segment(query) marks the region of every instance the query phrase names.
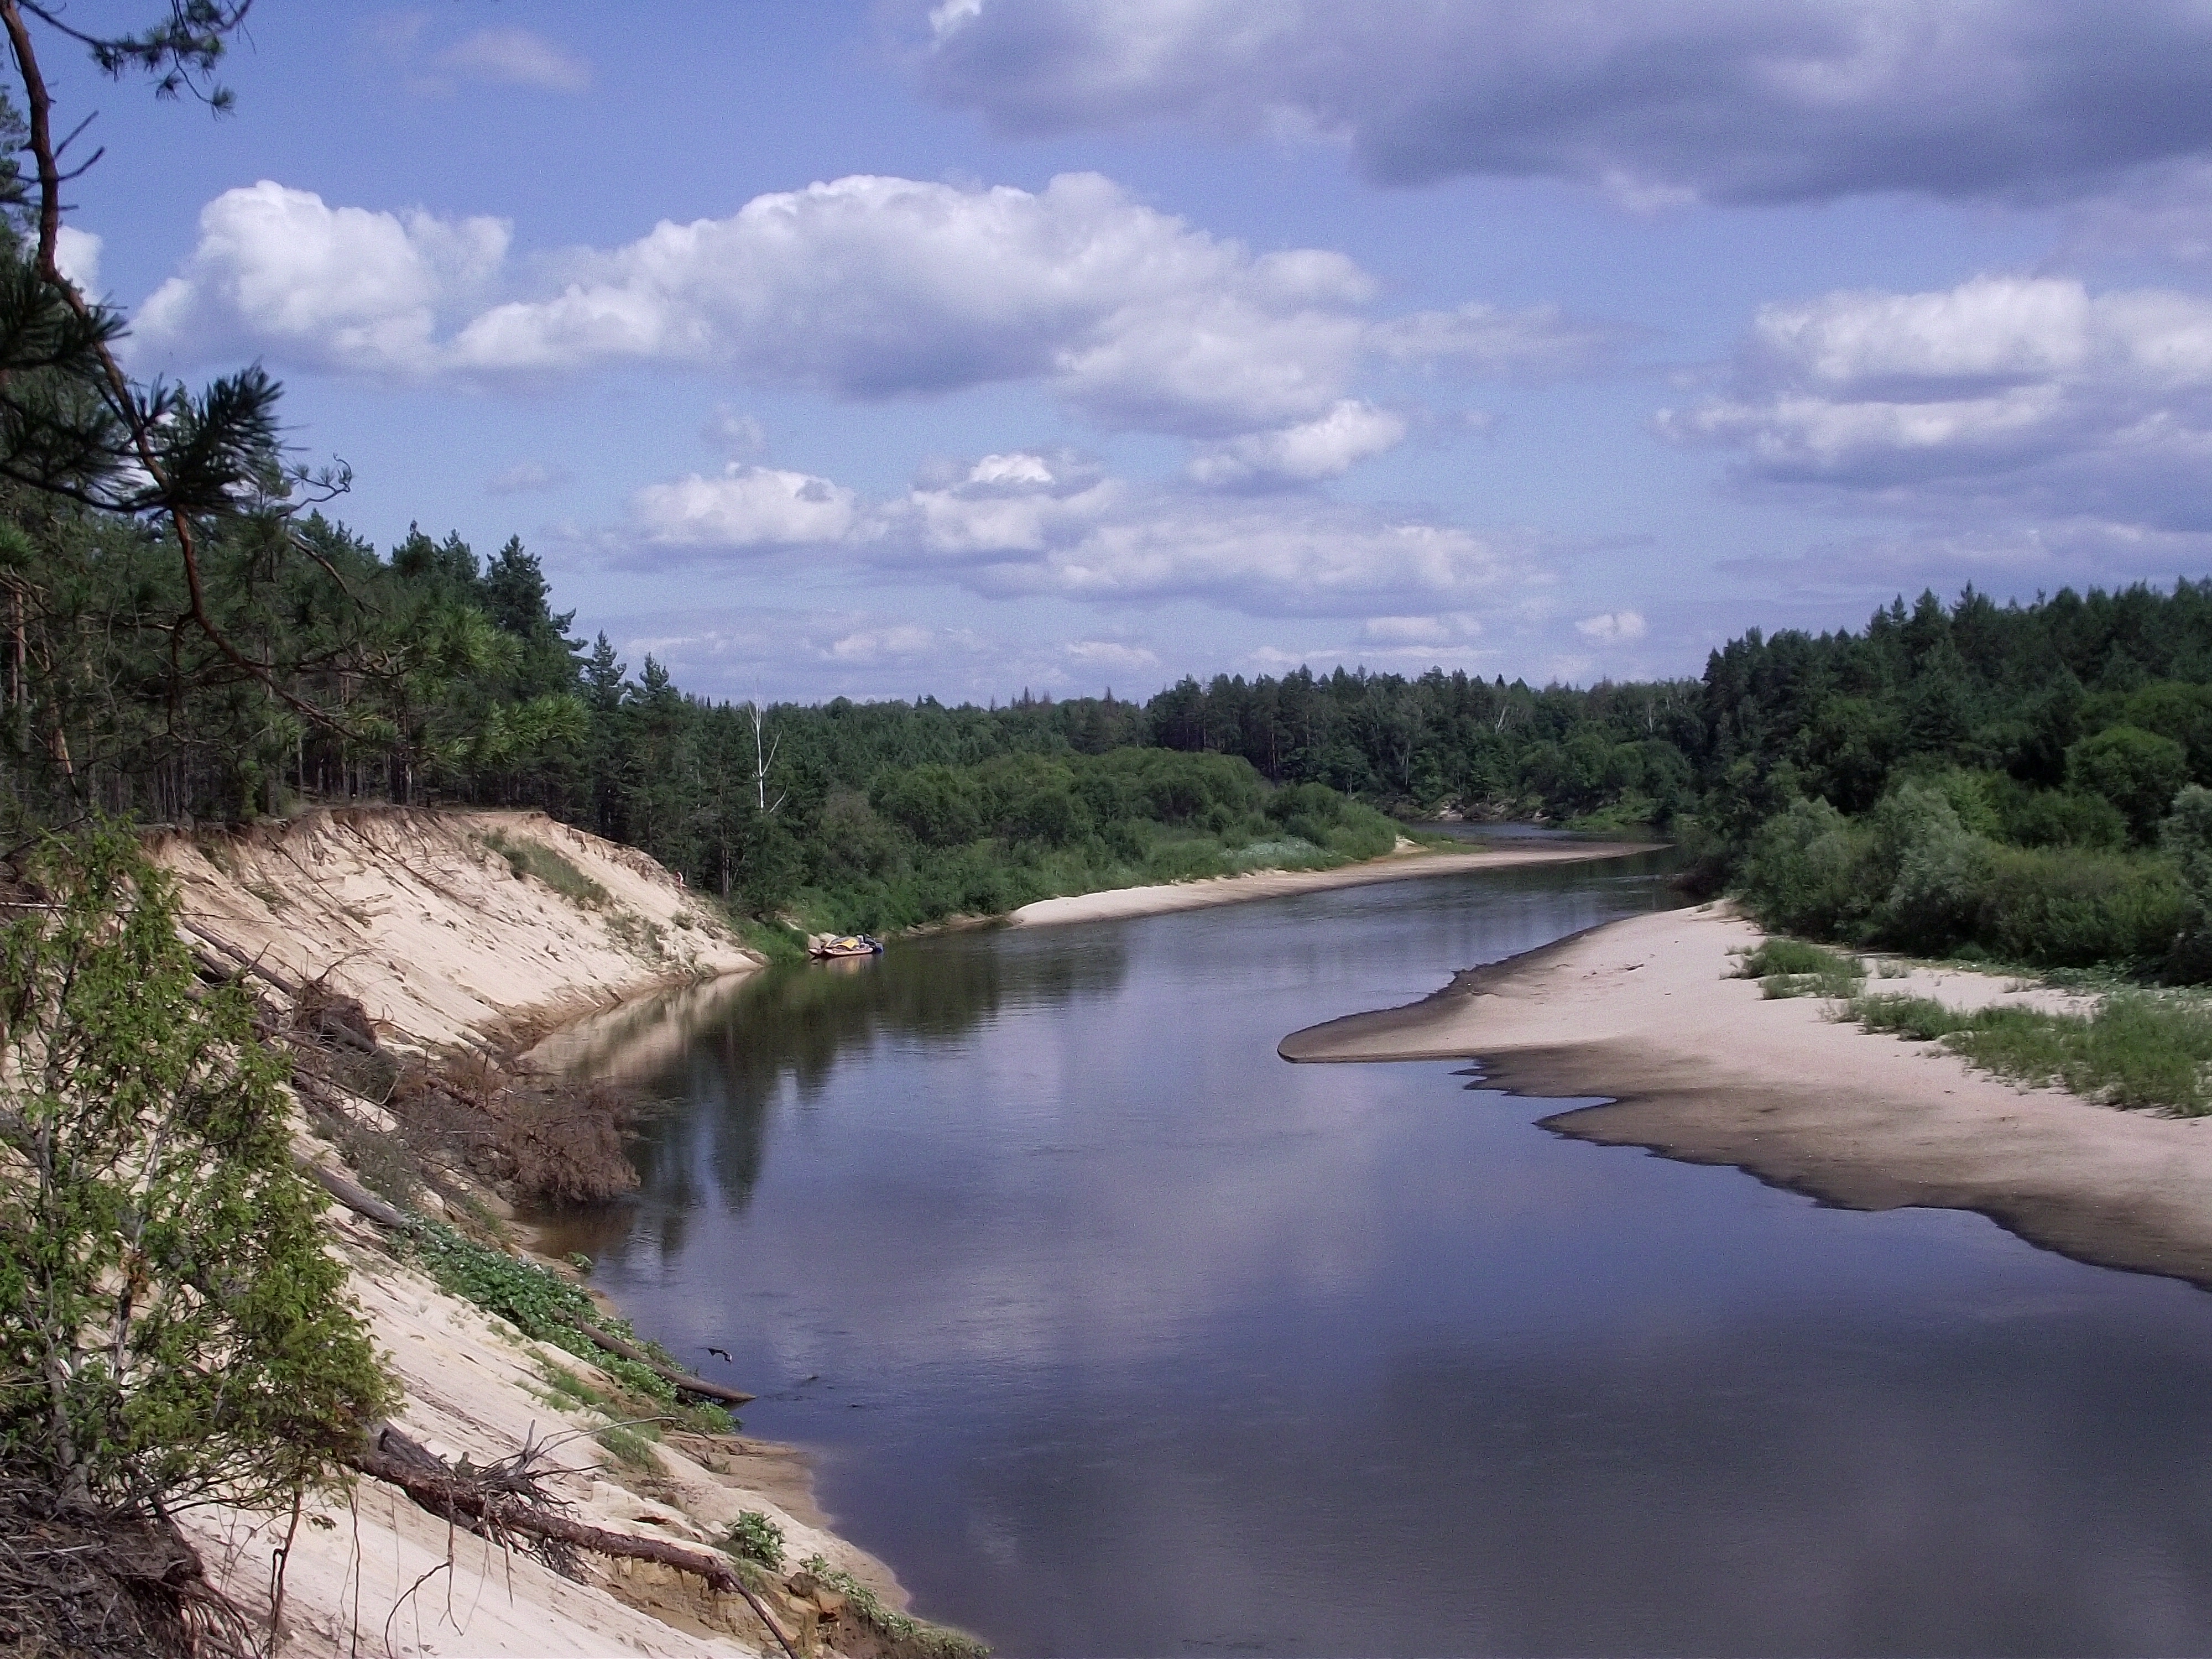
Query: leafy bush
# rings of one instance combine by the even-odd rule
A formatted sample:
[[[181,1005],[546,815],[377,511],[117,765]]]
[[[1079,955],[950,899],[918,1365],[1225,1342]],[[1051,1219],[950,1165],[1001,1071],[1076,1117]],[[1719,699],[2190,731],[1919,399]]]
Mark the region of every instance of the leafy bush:
[[[0,1465],[46,1482],[66,1503],[163,1511],[220,1495],[243,1507],[276,1507],[334,1477],[371,1422],[391,1407],[392,1390],[317,1220],[323,1196],[293,1170],[282,1060],[255,1041],[252,1001],[234,985],[204,994],[178,937],[175,890],[122,831],[105,830],[44,844],[34,867],[52,908],[34,909],[0,933]]]
[[[2085,967],[2102,963],[2144,965],[2169,960],[2197,911],[2170,857],[2073,847],[2007,847],[1966,827],[1953,801],[1977,804],[1973,774],[1955,773],[1901,783],[1862,819],[1850,820],[1825,802],[1799,801],[1765,826],[1753,843],[1738,890],[1764,927],[1826,939],[1935,955],[1962,951],[2044,967]],[[2001,785],[1991,785],[1996,820],[2002,823],[2008,798]],[[2207,823],[2212,826],[2212,793],[2208,793]]]
[[[933,923],[952,915],[995,915],[1040,898],[1135,884],[1221,876],[1270,865],[1314,866],[1380,855],[1395,844],[1398,826],[1383,815],[1319,783],[1271,791],[1245,760],[1220,755],[1127,748],[1099,756],[1011,754],[965,767],[940,762],[878,772],[866,798],[836,793],[823,808],[823,840],[807,850],[812,874],[794,907],[817,927],[883,934]]]
[[[757,1511],[744,1510],[725,1531],[720,1547],[732,1555],[759,1563],[772,1571],[780,1570],[784,1564],[786,1540],[779,1524]]]
[[[1753,914],[1768,927],[1826,938],[1851,938],[1860,932],[1883,890],[1875,884],[1873,836],[1865,827],[1853,823],[1826,801],[1799,800],[1759,830],[1745,864],[1740,890]]]
[[[2101,963],[2154,963],[2165,957],[2188,923],[2188,896],[2171,862],[2152,855],[2045,848],[1995,848],[1988,860],[1973,936],[1999,958],[2049,967],[2085,967]]]
[[[1875,870],[1892,877],[1875,921],[1880,938],[1908,949],[1938,954],[1974,936],[1981,894],[1992,868],[1993,843],[1966,828],[1942,788],[1908,781],[1892,792],[1871,813]]]
[[[2167,813],[2179,790],[2189,781],[2187,755],[2181,744],[2130,726],[2113,726],[2074,745],[2067,753],[2067,778],[2069,787],[2103,796],[2127,818],[2132,836],[2138,843],[2148,844],[2154,838],[2159,822]]]
[[[2000,839],[2020,847],[2072,847],[2100,850],[2114,850],[2124,845],[2129,836],[2129,822],[2116,806],[2101,796],[2061,790],[2030,790],[2010,778],[1995,778],[1991,789]]]
[[[624,1320],[600,1312],[583,1291],[547,1269],[469,1239],[442,1224],[425,1221],[413,1234],[416,1254],[440,1287],[512,1322],[527,1336],[552,1343],[599,1367],[631,1393],[660,1402],[674,1402],[674,1387],[647,1367],[604,1351],[577,1329],[579,1321],[631,1340],[635,1334]]]

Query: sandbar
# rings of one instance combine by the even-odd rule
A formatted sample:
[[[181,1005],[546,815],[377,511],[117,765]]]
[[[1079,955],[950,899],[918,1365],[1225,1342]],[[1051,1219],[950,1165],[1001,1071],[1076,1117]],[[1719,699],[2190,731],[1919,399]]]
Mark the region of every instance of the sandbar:
[[[1616,858],[1656,850],[1656,842],[1547,842],[1527,848],[1440,850],[1419,847],[1401,838],[1396,850],[1376,859],[1328,869],[1294,871],[1273,870],[1176,883],[1116,889],[1039,900],[1014,909],[1005,920],[1012,926],[1036,926],[1127,918],[1394,880],[1449,875],[1487,869],[1574,863]]]
[[[1543,1127],[1595,1143],[1644,1147],[1678,1160],[1729,1165],[1835,1205],[1869,1211],[1913,1206],[1976,1211],[2033,1243],[2098,1265],[2172,1275],[2212,1289],[2212,1121],[2109,1108],[2056,1089],[2026,1089],[1977,1071],[1936,1043],[1910,1042],[1835,1020],[1835,1002],[1765,999],[1759,983],[1733,976],[1759,930],[1719,904],[1634,917],[1587,931],[1525,955],[1463,973],[1429,1000],[1401,1008],[1351,1016],[1291,1034],[1279,1051],[1294,1061],[1474,1059],[1494,1085],[1527,1097],[1607,1097],[1607,1103],[1544,1118]],[[1874,989],[1931,994],[1958,1006],[2014,1000],[2051,1007],[2067,1000],[1985,975],[1923,969],[1911,980],[1869,982]]]

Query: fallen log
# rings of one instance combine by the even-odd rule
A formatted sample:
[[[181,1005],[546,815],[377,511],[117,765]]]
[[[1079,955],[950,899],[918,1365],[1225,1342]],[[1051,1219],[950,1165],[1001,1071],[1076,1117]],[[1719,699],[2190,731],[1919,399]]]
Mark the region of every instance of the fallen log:
[[[752,1402],[757,1396],[715,1383],[664,1364],[645,1349],[576,1318],[568,1322],[592,1342],[623,1358],[643,1366],[681,1390],[731,1405],[744,1405]]]
[[[369,1192],[336,1170],[316,1160],[299,1159],[299,1168],[327,1193],[349,1209],[380,1225],[399,1231],[410,1231],[417,1224],[402,1211]]]
[[[593,1527],[529,1503],[452,1469],[387,1423],[373,1431],[350,1461],[359,1472],[398,1488],[419,1506],[450,1523],[475,1522],[494,1535],[501,1531],[547,1540],[612,1559],[649,1561],[698,1577],[714,1591],[741,1595],[791,1659],[798,1659],[793,1643],[753,1590],[720,1557],[672,1542]]]
[[[235,946],[188,918],[179,917],[179,925],[202,942],[238,963],[242,970],[262,979],[287,997],[297,998],[301,988],[299,983],[266,967],[257,958],[249,957]]]
[[[720,1593],[736,1593],[744,1588],[726,1562],[707,1553],[668,1541],[596,1528],[483,1486],[441,1465],[435,1472],[422,1458],[386,1443],[396,1433],[386,1426],[370,1437],[352,1460],[358,1471],[403,1491],[419,1505],[448,1522],[475,1521],[495,1528],[554,1540],[611,1558],[652,1561],[698,1577]]]

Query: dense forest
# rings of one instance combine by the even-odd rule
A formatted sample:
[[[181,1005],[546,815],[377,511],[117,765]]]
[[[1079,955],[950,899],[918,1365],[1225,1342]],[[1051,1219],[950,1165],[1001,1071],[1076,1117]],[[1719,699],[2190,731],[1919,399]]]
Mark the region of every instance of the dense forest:
[[[1090,887],[1376,854],[1394,833],[1385,817],[1516,818],[1665,834],[1690,848],[1708,884],[1735,881],[1778,923],[1832,938],[2051,963],[2124,961],[2191,973],[2198,901],[2176,799],[2212,781],[2212,580],[1998,604],[1982,593],[1895,601],[1852,632],[1748,634],[1712,653],[1701,680],[1540,689],[1437,670],[1415,678],[1351,672],[1182,681],[1144,702],[1028,697],[992,708],[919,702],[735,705],[688,696],[650,656],[631,671],[603,635],[586,644],[519,540],[489,556],[414,531],[384,554],[320,513],[208,514],[197,528],[204,605],[230,653],[178,623],[190,605],[172,530],[28,490],[0,501],[0,582],[8,611],[0,805],[12,833],[95,813],[158,821],[278,816],[308,802],[532,805],[645,849],[750,915],[884,931]]]

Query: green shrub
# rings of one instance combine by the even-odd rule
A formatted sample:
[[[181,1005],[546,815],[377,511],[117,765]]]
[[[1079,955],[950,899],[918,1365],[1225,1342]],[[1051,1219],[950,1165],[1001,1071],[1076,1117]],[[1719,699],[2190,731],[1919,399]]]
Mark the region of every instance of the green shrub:
[[[2005,846],[1966,827],[1953,799],[1975,803],[1980,775],[1955,772],[1901,782],[1862,820],[1849,820],[1823,801],[1798,801],[1760,829],[1746,862],[1739,892],[1762,926],[1819,938],[1891,947],[1921,954],[1986,957],[2047,968],[2166,964],[2175,977],[2199,977],[2178,945],[2211,909],[2192,896],[2174,855],[2097,850],[2089,847]],[[2212,832],[2212,792],[2202,792],[2204,826],[2169,830],[2170,847]],[[2009,811],[2026,792],[1984,780],[1999,807]],[[2076,815],[2093,824],[2114,811],[2100,800]],[[2207,932],[2200,965],[2212,971],[2212,932]]]
[[[1992,792],[1998,817],[1997,838],[2020,847],[2071,847],[2098,850],[2114,850],[2124,845],[2129,836],[2129,823],[2117,807],[2100,795],[2059,790],[2032,790],[2009,779],[2000,779]]]
[[[1907,781],[1892,790],[1868,817],[1874,852],[1863,874],[1883,897],[1873,918],[1872,937],[1908,950],[1938,955],[1973,937],[1980,892],[1990,869],[1995,844],[1966,827],[1938,781]]]
[[[720,1547],[726,1553],[743,1559],[753,1560],[772,1571],[781,1570],[784,1563],[786,1540],[780,1526],[763,1513],[745,1510],[725,1530]]]
[[[511,837],[499,830],[486,832],[483,842],[502,856],[515,878],[535,878],[576,903],[591,908],[605,905],[611,896],[604,886],[587,876],[562,853],[527,837]]]
[[[39,847],[32,873],[50,898],[0,936],[0,1469],[78,1506],[167,1511],[216,1498],[246,1509],[278,1508],[337,1477],[372,1421],[390,1408],[393,1394],[318,1220],[324,1196],[294,1170],[283,1059],[256,1041],[253,1002],[237,984],[204,991],[179,939],[175,889],[125,831],[103,830]]]
[[[2171,949],[2165,968],[2166,978],[2177,982],[2198,982],[2212,978],[2212,791],[2193,784],[2177,793],[2172,812],[2161,827],[2162,847],[2171,859],[2186,898],[2186,919]]]
[[[739,920],[736,925],[742,944],[765,957],[770,963],[799,962],[806,959],[807,949],[805,933],[779,922],[769,922],[748,918]]]
[[[2086,967],[2102,963],[2151,963],[2164,959],[2189,922],[2189,896],[2171,861],[2150,855],[2048,848],[1995,848],[1988,863],[1973,935],[1997,958],[2047,967]]]
[[[2127,818],[2133,838],[2139,843],[2150,843],[2180,788],[2189,781],[2187,753],[2180,744],[2131,726],[2113,726],[2075,744],[2067,752],[2067,779],[2069,787],[2104,796]]]
[[[1885,888],[1875,886],[1873,836],[1864,826],[1853,823],[1825,801],[1798,800],[1757,833],[1744,867],[1741,891],[1752,913],[1767,927],[1827,938],[1850,938],[1860,932]]]
[[[627,1322],[599,1311],[583,1291],[549,1270],[473,1241],[441,1223],[424,1221],[412,1234],[416,1255],[440,1287],[512,1322],[526,1335],[551,1343],[599,1367],[630,1393],[658,1402],[674,1403],[674,1387],[645,1366],[599,1348],[576,1328],[584,1322],[630,1340],[635,1336]]]
[[[1167,882],[1231,874],[1268,866],[1320,866],[1389,853],[1400,833],[1392,819],[1319,783],[1271,791],[1241,757],[1128,748],[1103,754],[1003,755],[970,766],[937,763],[879,772],[866,799],[836,791],[822,809],[823,842],[808,852],[813,877],[794,903],[812,927],[886,934],[960,915],[996,915],[1040,898],[1145,882]]]

